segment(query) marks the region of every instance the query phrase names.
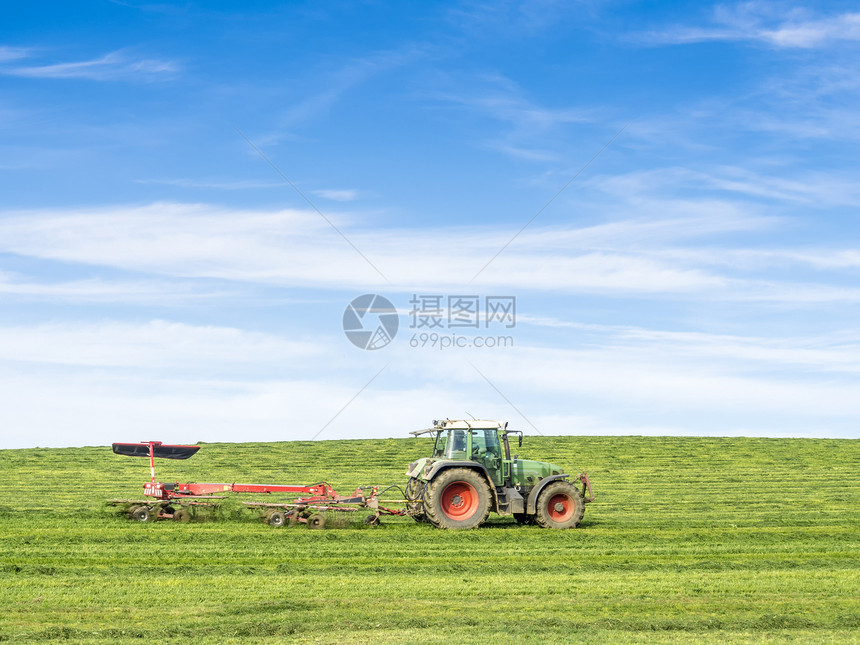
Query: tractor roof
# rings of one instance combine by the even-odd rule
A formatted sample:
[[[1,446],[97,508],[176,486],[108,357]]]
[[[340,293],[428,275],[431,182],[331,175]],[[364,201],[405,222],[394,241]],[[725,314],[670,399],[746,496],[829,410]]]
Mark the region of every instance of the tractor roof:
[[[433,427],[421,430],[411,432],[411,434],[418,436],[419,435],[434,432],[438,432],[449,429],[499,429],[504,430],[507,426],[507,422],[503,423],[495,420],[481,420],[477,419],[467,420],[454,420],[446,419],[444,420],[433,420]]]

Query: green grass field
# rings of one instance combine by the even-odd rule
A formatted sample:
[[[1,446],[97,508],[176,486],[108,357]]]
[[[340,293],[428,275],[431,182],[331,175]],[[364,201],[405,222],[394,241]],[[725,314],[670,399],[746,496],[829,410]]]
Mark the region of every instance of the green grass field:
[[[107,448],[0,450],[0,640],[25,643],[64,638],[70,642],[335,643],[860,643],[860,442],[845,440],[601,437],[527,437],[521,456],[552,461],[575,473],[587,468],[598,497],[587,509],[580,529],[554,532],[492,516],[489,525],[474,531],[448,532],[395,517],[374,528],[356,522],[344,528],[310,531],[306,527],[272,529],[251,514],[187,524],[173,522],[135,523],[104,506],[105,499],[139,496],[149,462],[115,455]],[[343,493],[363,484],[404,483],[405,464],[429,451],[428,439],[206,445],[190,461],[159,461],[161,480],[311,483],[325,479]]]

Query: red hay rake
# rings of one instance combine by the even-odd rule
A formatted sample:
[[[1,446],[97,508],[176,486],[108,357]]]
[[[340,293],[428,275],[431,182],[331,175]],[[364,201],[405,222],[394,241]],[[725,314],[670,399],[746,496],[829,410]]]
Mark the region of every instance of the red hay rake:
[[[280,495],[281,499],[243,501],[242,506],[260,510],[264,521],[274,527],[303,523],[314,529],[325,528],[326,512],[354,512],[369,509],[372,513],[363,520],[370,525],[379,525],[381,515],[406,515],[406,509],[390,508],[388,504],[406,504],[406,499],[382,501],[386,506],[380,505],[379,495],[393,489],[399,490],[399,486],[389,486],[380,492],[378,486],[357,488],[351,496],[340,496],[329,484],[322,482],[311,485],[218,483],[167,483],[155,480],[155,458],[188,459],[199,450],[201,446],[167,445],[157,441],[137,443],[113,443],[113,452],[120,455],[150,458],[151,480],[143,484],[143,493],[147,500],[118,499],[109,501],[110,504],[128,506],[128,514],[131,519],[143,522],[166,519],[184,522],[190,521],[199,507],[217,507],[232,494]]]

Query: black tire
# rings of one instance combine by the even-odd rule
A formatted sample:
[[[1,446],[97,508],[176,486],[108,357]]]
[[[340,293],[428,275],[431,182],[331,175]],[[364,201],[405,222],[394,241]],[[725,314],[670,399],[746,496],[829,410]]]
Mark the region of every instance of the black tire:
[[[568,529],[576,527],[584,516],[584,501],[580,492],[573,484],[565,481],[556,481],[547,485],[538,498],[537,502],[535,519],[537,524],[543,528]]]
[[[184,508],[179,508],[173,515],[173,520],[184,523],[190,522],[192,518],[191,510]]]
[[[144,506],[138,506],[134,511],[131,516],[132,519],[141,522],[149,522],[154,520],[154,516],[150,509]]]
[[[370,514],[372,515],[367,515],[364,519],[364,524],[374,527],[379,526],[380,522],[380,518],[374,514]]]
[[[311,529],[321,530],[325,528],[326,520],[325,516],[321,514],[314,514],[308,518],[308,527]]]
[[[267,514],[266,519],[267,523],[271,526],[277,528],[281,528],[286,524],[287,520],[285,513],[281,511],[271,511],[271,512]]]
[[[127,514],[129,518],[130,519],[134,519],[134,514],[136,510],[141,507],[138,505],[133,505],[128,509]]]
[[[491,503],[491,493],[485,479],[475,471],[465,468],[453,468],[442,471],[425,487],[424,508],[426,516],[436,527],[447,529],[469,529],[478,527],[485,521],[490,511]]]
[[[423,497],[426,486],[424,482],[416,478],[410,478],[406,486],[405,495],[407,502],[407,514],[419,523],[429,523],[430,521],[427,517],[424,508]]]

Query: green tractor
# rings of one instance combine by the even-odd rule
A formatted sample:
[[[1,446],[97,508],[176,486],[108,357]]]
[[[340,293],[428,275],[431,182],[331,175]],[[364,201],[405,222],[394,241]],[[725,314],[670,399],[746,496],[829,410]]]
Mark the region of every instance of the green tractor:
[[[518,446],[522,446],[523,432],[507,430],[507,423],[479,420],[444,420],[433,422],[433,428],[411,432],[412,435],[435,434],[433,456],[419,459],[409,465],[406,492],[408,514],[419,522],[427,522],[444,529],[466,529],[481,526],[491,511],[504,516],[512,515],[521,524],[535,524],[546,528],[569,529],[578,525],[584,515],[584,504],[594,499],[586,472],[576,478],[582,485],[582,490],[569,481],[562,468],[546,462],[519,459],[517,455],[511,456],[509,435],[518,435]]]

